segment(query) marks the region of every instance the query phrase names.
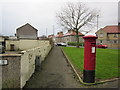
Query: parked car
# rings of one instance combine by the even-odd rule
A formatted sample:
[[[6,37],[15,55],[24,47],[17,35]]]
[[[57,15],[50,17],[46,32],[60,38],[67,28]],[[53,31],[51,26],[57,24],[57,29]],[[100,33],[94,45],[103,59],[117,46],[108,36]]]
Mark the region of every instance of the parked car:
[[[57,46],[57,43],[54,43],[55,46]]]
[[[103,45],[98,43],[96,44],[96,48],[107,48],[107,45]]]
[[[56,46],[62,46],[66,47],[68,45],[65,43],[61,42],[56,44],[58,45]]]

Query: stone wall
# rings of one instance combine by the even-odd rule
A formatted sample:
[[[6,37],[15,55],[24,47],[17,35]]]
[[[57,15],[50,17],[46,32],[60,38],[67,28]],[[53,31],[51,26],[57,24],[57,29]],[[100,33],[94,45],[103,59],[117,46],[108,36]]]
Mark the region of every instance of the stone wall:
[[[51,48],[51,46],[49,45],[45,45],[40,47],[39,47],[27,50],[28,51],[22,51],[21,62],[21,88],[25,85],[27,80],[31,77],[35,70],[35,64],[36,56],[39,56],[41,58],[39,59],[40,61],[38,62],[42,63],[49,52]]]
[[[2,89],[2,67],[0,65],[0,90]]]
[[[11,55],[12,54],[7,55],[9,54],[5,54],[1,56],[0,55],[0,60],[7,60],[8,64],[3,66],[1,66],[0,65],[0,69],[2,67],[2,73],[0,77],[2,78],[2,88],[20,88],[20,65],[21,67],[20,63],[21,59],[21,55],[17,54]]]
[[[6,40],[6,50],[11,50],[11,49],[10,45],[13,44],[14,44],[14,49],[15,51],[20,50],[25,50],[37,47],[42,46],[44,46],[44,44],[47,45],[45,44],[49,45],[49,40],[29,40],[21,39],[19,40]]]
[[[33,44],[36,45],[36,46],[37,47],[33,46],[33,48],[30,48],[29,45],[29,43],[28,44],[27,42],[28,47],[26,45],[23,44],[21,47],[21,48],[22,51],[18,54],[0,54],[0,60],[7,60],[8,62],[8,64],[4,66],[0,66],[0,71],[2,68],[2,72],[0,72],[1,73],[0,76],[2,83],[2,88],[23,88],[26,83],[26,81],[28,81],[30,77],[31,77],[35,70],[37,65],[40,65],[44,60],[46,56],[47,56],[49,52],[52,47],[49,43],[49,41],[38,42],[36,40],[35,42],[37,42]],[[30,49],[27,49],[22,50],[24,48],[22,48],[24,46],[28,48],[29,46]],[[14,41],[13,41],[17,48],[18,47],[16,43],[19,43]],[[38,63],[37,64],[36,61],[37,60]],[[30,42],[34,42],[35,41],[32,41]],[[33,43],[32,45],[30,45],[32,47]],[[9,44],[11,43],[10,41]],[[37,45],[35,44],[38,43]],[[8,47],[7,49],[9,50]],[[27,41],[29,42],[31,41]],[[39,63],[40,62],[40,64]]]

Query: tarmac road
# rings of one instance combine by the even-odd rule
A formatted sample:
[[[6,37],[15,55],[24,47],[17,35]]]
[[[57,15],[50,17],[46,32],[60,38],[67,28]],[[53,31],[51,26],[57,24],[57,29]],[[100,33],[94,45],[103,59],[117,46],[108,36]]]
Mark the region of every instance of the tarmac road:
[[[103,84],[96,85],[92,86],[85,86],[81,84],[80,83],[77,79],[76,76],[67,62],[66,59],[60,49],[60,48],[55,46],[51,51],[44,62],[43,62],[41,66],[40,71],[36,71],[30,79],[26,84],[24,88],[117,88],[118,86],[118,81],[111,82]]]

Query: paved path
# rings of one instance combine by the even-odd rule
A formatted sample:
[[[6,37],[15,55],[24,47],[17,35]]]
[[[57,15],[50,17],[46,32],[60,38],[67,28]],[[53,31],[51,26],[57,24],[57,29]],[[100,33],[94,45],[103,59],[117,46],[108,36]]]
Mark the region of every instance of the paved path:
[[[77,82],[74,78],[74,74],[72,70],[71,69],[71,68],[66,61],[60,49],[61,48],[56,47],[55,46],[49,54],[45,61],[43,62],[41,67],[42,67],[41,71],[36,72],[33,76],[28,82],[25,87],[26,88],[75,88],[75,87],[79,88],[80,86],[79,82]]]
[[[74,73],[71,68],[67,62],[65,57],[63,55],[59,47],[54,47],[51,51],[46,59],[42,64],[41,66],[41,70],[34,73],[33,75],[27,83],[24,88],[92,88],[90,87],[92,86],[88,87],[90,86],[85,86],[79,83],[79,82],[75,77]],[[104,84],[97,85],[93,86],[92,87],[96,88],[97,87],[111,87],[112,84],[112,87],[116,87],[117,83],[117,81],[113,82],[115,83],[112,82]]]

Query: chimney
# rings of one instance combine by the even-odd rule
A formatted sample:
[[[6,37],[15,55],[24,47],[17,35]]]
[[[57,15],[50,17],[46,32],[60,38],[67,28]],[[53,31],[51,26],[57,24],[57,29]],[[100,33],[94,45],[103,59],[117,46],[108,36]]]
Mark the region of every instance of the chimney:
[[[61,34],[59,33],[58,31],[57,35]]]
[[[60,33],[61,34],[63,34],[62,30]]]
[[[72,32],[75,32],[75,30],[72,30]]]
[[[68,30],[69,34],[71,31],[72,30]]]

